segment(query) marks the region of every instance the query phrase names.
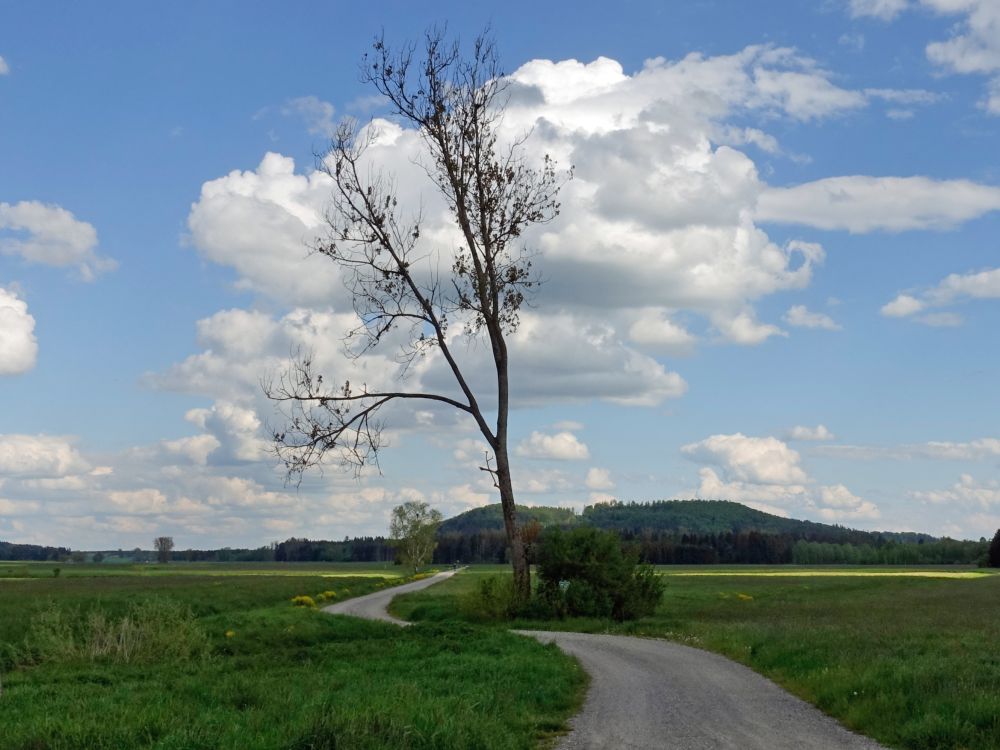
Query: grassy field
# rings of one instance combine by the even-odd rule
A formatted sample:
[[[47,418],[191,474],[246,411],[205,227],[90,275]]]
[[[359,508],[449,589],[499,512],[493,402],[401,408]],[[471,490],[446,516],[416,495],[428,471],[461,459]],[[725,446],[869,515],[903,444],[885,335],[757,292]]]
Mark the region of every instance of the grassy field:
[[[622,633],[669,639],[724,654],[773,679],[852,728],[899,749],[1000,750],[1000,576],[973,570],[940,569],[800,568],[669,568],[660,569],[668,580],[664,600],[654,616],[622,625],[605,621],[577,620],[512,623],[518,627]],[[460,598],[475,588],[482,576],[505,572],[504,567],[483,567],[466,572],[428,591],[400,596],[392,606],[396,615],[420,621],[452,622],[461,618]]]
[[[9,750],[156,748],[192,750],[198,748],[531,748],[560,729],[578,705],[586,678],[574,663],[556,650],[501,631],[457,622],[423,624],[409,629],[329,615],[290,603],[291,597],[333,591],[335,601],[399,582],[398,571],[377,566],[125,565],[108,566],[62,565],[58,578],[51,565],[0,564],[0,673],[0,749]]]
[[[173,562],[167,565],[144,563],[100,563],[6,562],[0,561],[0,580],[18,580],[27,578],[74,577],[168,576],[173,577],[186,575],[219,577],[226,576],[275,576],[397,578],[405,574],[401,567],[388,563],[197,563]]]

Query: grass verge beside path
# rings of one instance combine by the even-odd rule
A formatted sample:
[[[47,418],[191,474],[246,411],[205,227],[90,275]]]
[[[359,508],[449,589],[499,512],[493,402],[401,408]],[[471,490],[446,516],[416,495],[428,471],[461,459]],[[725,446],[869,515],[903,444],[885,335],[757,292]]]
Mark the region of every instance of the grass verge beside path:
[[[501,631],[454,622],[406,628],[326,615],[313,608],[291,606],[292,596],[334,590],[339,599],[369,592],[386,584],[380,578],[267,575],[171,575],[167,572],[156,576],[63,577],[0,583],[0,666],[4,687],[0,700],[0,746],[4,750],[263,748],[325,749],[450,748],[531,748],[561,728],[577,706],[585,678],[574,662],[557,651]],[[172,612],[184,627],[158,628],[142,619],[147,612]],[[108,632],[135,643],[127,652],[109,645]],[[142,638],[155,640],[156,648],[141,648]]]
[[[794,576],[781,576],[781,570],[738,567],[711,570],[712,576],[691,576],[691,569],[666,569],[667,591],[655,616],[624,624],[593,620],[503,622],[502,627],[606,632],[666,638],[723,654],[756,670],[855,729],[889,746],[914,750],[1000,750],[1000,575],[948,578],[885,575],[894,569],[882,569],[879,576],[864,575],[870,571],[847,568],[792,569]],[[469,571],[433,588],[397,598],[392,613],[411,620],[445,622],[461,620],[460,596],[474,589],[482,576],[499,572],[498,568]]]

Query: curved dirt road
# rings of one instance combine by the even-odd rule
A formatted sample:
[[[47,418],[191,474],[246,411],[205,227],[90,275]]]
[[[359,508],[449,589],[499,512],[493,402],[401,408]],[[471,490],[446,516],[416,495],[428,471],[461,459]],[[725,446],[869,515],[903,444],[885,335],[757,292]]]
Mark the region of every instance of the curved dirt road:
[[[570,721],[571,731],[558,745],[559,750],[618,748],[625,749],[728,750],[879,750],[882,746],[867,738],[851,733],[831,718],[751,670],[721,656],[668,641],[622,636],[564,632],[516,631],[545,643],[556,643],[561,650],[576,657],[592,679],[583,710]]]
[[[571,731],[559,742],[558,750],[794,750],[883,750],[882,746],[869,739],[849,732],[834,720],[744,666],[714,654],[667,641],[624,636],[542,631],[513,631],[546,643],[555,643],[564,652],[576,657],[592,679],[583,710],[570,721]],[[425,588],[455,574],[449,570],[432,577],[324,607],[322,611],[406,625],[411,624],[389,615],[386,608],[395,595]]]
[[[402,626],[407,626],[412,623],[395,618],[388,613],[387,608],[392,599],[399,594],[412,592],[422,589],[451,577],[457,571],[446,571],[427,578],[398,586],[391,587],[374,593],[354,598],[322,608],[322,611],[332,614],[348,615],[371,620],[378,620],[392,623]]]

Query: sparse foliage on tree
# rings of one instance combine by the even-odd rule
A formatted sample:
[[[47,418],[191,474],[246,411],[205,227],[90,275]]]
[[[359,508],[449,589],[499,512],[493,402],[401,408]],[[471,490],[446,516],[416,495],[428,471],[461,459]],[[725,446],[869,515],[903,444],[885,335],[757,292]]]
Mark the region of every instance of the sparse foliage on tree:
[[[987,561],[988,566],[1000,568],[1000,529],[998,529],[991,542],[988,550]]]
[[[154,549],[157,554],[157,561],[160,563],[169,563],[171,558],[171,553],[174,547],[174,542],[172,537],[166,536],[161,536],[154,539]]]
[[[396,545],[398,559],[405,565],[412,567],[415,573],[425,564],[430,561],[437,543],[436,538],[437,531],[443,519],[442,514],[435,509],[430,508],[428,503],[420,501],[409,501],[393,509],[390,525],[390,537]]]
[[[430,184],[444,199],[461,238],[460,247],[430,247],[422,241],[420,207],[399,205],[393,177],[372,168],[364,157],[377,134],[350,121],[339,128],[321,168],[333,179],[332,204],[327,216],[328,234],[314,248],[342,269],[362,325],[347,335],[358,355],[374,349],[393,332],[393,339],[406,338],[398,354],[403,366],[436,349],[454,378],[456,393],[372,389],[363,383],[328,384],[308,355],[299,359],[279,381],[265,384],[266,394],[284,408],[285,425],[273,433],[275,449],[293,480],[330,457],[356,469],[377,462],[382,442],[381,409],[391,403],[405,400],[446,405],[466,414],[474,421],[490,449],[483,470],[489,473],[500,496],[518,596],[526,600],[530,593],[529,569],[516,511],[508,451],[509,371],[507,336],[517,329],[521,306],[537,286],[530,251],[521,240],[528,228],[550,221],[558,213],[557,192],[567,177],[547,156],[538,166],[527,163],[521,138],[508,143],[499,136],[509,83],[500,67],[493,41],[485,35],[477,38],[466,55],[438,29],[427,32],[421,50],[412,44],[393,51],[380,36],[363,62],[362,78],[384,97],[397,120],[419,131],[426,148],[425,168]],[[475,392],[449,336],[450,326],[458,324],[467,335],[486,339],[496,378],[487,391]],[[442,255],[449,259],[442,270]]]

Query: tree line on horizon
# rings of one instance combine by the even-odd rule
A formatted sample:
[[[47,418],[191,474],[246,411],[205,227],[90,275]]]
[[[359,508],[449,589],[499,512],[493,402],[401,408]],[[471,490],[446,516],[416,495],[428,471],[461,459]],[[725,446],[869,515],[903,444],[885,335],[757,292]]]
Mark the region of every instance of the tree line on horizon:
[[[909,532],[871,532],[834,525],[776,517],[729,501],[659,501],[640,503],[611,502],[588,506],[579,515],[567,508],[519,507],[528,552],[545,529],[585,526],[616,531],[625,543],[637,549],[641,560],[653,564],[805,564],[936,565],[965,564],[1000,565],[1000,530],[994,540],[964,541]],[[393,540],[382,536],[363,536],[336,541],[293,538],[255,548],[238,548],[170,550],[170,561],[239,563],[266,562],[342,562],[393,563],[398,555]],[[484,506],[446,520],[439,526],[433,564],[508,563],[510,554],[503,516],[498,506]],[[0,560],[156,562],[158,553],[137,548],[131,551],[111,550],[85,554],[61,547],[0,543]]]

